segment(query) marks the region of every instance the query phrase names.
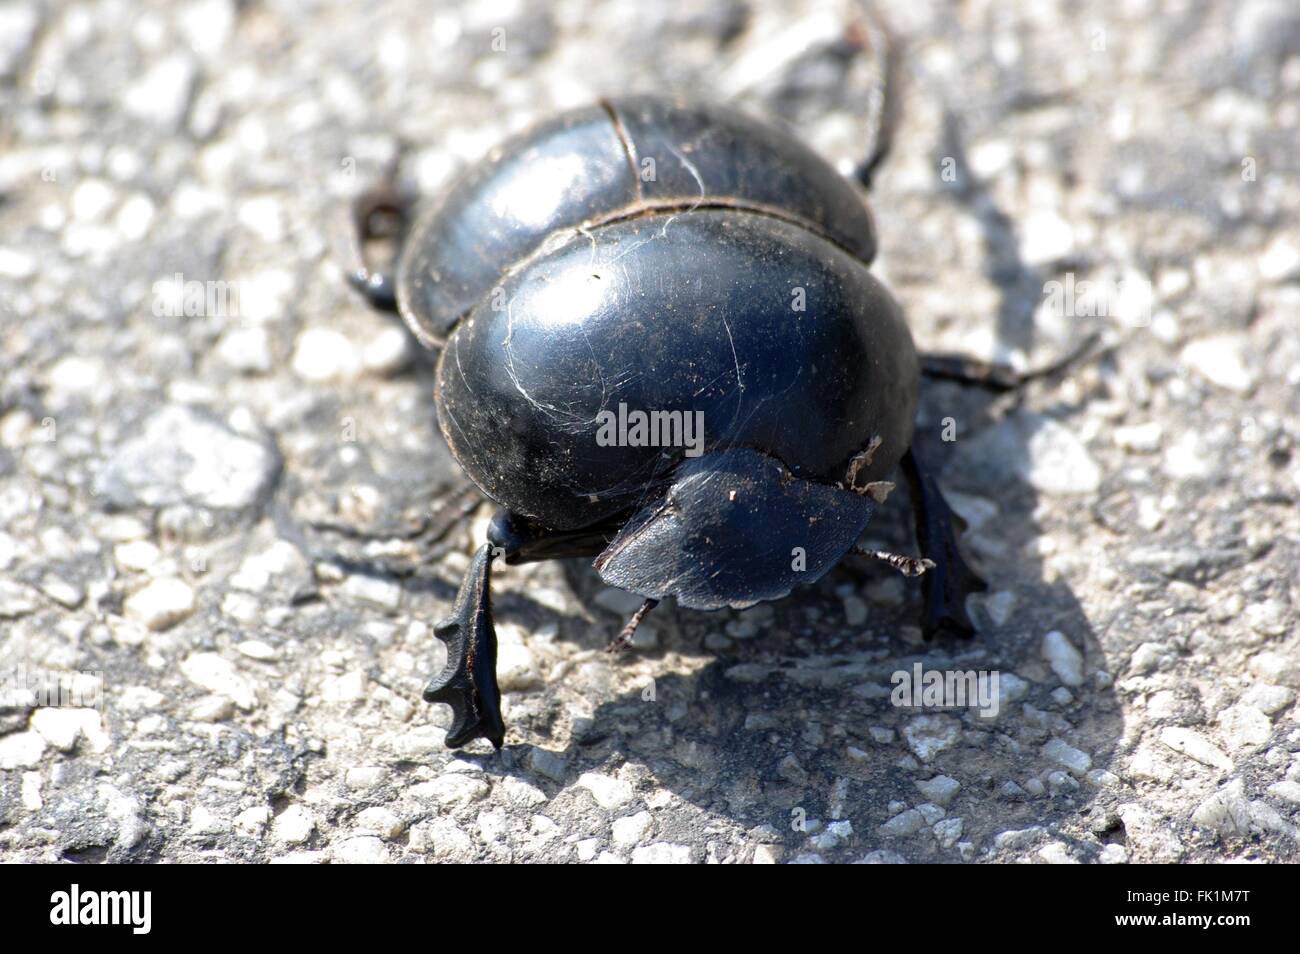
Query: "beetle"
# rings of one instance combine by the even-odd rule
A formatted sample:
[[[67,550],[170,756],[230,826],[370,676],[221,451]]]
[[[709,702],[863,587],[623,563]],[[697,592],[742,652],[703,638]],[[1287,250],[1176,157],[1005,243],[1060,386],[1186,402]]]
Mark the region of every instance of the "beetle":
[[[483,737],[500,749],[504,737],[489,586],[494,559],[510,564],[566,557],[588,557],[605,583],[639,595],[644,601],[610,647],[626,646],[644,615],[665,597],[693,610],[742,609],[816,581],[851,552],[883,559],[907,575],[923,575],[925,636],[974,634],[964,600],[986,584],[964,559],[958,541],[960,523],[911,443],[921,373],[1007,388],[1024,381],[1004,369],[942,356],[918,357],[900,306],[871,270],[878,236],[863,188],[877,154],[853,183],[792,134],[734,109],[655,96],[629,96],[564,113],[506,142],[465,173],[402,237],[394,274],[372,269],[360,253],[349,278],[373,306],[398,313],[420,343],[437,351],[435,397],[440,431],[469,479],[500,507],[459,588],[452,614],[434,629],[448,647],[446,667],[428,683],[423,698],[452,707],[449,748]],[[857,541],[889,491],[897,468],[909,482],[921,558],[861,549]],[[406,213],[391,191],[365,195],[354,211],[359,240],[372,237],[375,212]],[[692,446],[682,437],[691,420],[703,423]]]

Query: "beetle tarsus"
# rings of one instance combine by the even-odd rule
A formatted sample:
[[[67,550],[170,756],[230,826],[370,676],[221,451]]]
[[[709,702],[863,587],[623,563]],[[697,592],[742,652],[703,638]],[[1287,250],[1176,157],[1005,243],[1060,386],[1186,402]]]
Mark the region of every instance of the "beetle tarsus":
[[[910,577],[921,576],[929,570],[935,568],[936,564],[933,560],[922,557],[913,557],[888,551],[868,549],[856,545],[851,552],[885,562],[896,569],[905,576]]]
[[[406,229],[409,214],[408,203],[391,183],[384,182],[359,195],[352,204],[351,216],[353,233],[347,277],[350,285],[376,310],[394,314],[398,313],[396,283],[393,274],[372,268],[366,257],[366,244],[376,240],[387,239],[399,242]]]
[[[958,545],[958,528],[963,522],[951,509],[933,478],[920,466],[914,449],[909,449],[901,463],[912,489],[916,531],[921,550],[934,568],[924,576],[925,607],[922,628],[923,635],[928,639],[943,635],[972,637],[976,630],[965,608],[966,596],[986,590],[988,585],[966,562]]]
[[[505,731],[500,709],[500,696],[496,676],[497,642],[491,614],[490,592],[491,562],[495,554],[491,544],[484,544],[476,553],[460,587],[451,616],[435,625],[435,635],[447,645],[447,661],[442,671],[428,683],[423,693],[424,701],[449,704],[453,713],[453,721],[446,737],[446,746],[457,749],[478,737],[486,738],[498,749],[502,747]]]
[[[651,598],[646,598],[640,607],[636,610],[620,632],[606,647],[606,651],[610,653],[619,653],[630,647],[636,631],[645,616],[658,605],[659,600]]]

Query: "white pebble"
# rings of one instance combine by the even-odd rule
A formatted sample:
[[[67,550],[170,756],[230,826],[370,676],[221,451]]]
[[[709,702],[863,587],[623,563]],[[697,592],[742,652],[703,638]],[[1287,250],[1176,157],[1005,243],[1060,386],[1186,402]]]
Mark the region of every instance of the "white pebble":
[[[1082,655],[1063,633],[1054,630],[1044,636],[1041,649],[1042,655],[1063,684],[1074,687],[1082,686],[1084,682],[1084,661]]]
[[[172,577],[163,577],[150,582],[127,598],[123,606],[127,616],[141,623],[151,630],[159,631],[174,625],[189,616],[194,611],[195,597],[192,588],[182,580]]]

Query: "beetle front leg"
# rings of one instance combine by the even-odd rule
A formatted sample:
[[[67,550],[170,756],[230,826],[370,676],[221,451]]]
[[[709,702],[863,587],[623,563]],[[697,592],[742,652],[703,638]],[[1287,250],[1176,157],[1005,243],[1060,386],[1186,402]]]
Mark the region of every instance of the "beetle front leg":
[[[491,563],[495,555],[495,546],[486,542],[475,554],[459,590],[451,616],[436,624],[435,635],[447,644],[447,661],[441,673],[430,681],[423,693],[424,701],[449,704],[453,713],[452,725],[446,737],[447,747],[458,748],[478,737],[486,738],[498,749],[502,747],[505,729],[500,710],[500,694],[496,677],[497,642],[492,619],[490,596]]]
[[[924,574],[925,609],[922,630],[927,639],[942,633],[968,637],[974,635],[975,628],[965,608],[966,596],[986,590],[989,585],[966,563],[958,545],[958,524],[962,519],[952,511],[933,478],[919,463],[914,449],[909,449],[902,459],[902,467],[911,487],[917,539],[924,556],[935,565]]]

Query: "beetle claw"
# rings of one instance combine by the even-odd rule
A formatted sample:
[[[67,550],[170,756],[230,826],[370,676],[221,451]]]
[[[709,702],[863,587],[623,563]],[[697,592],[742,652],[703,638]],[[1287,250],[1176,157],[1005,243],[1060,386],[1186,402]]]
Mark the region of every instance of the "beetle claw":
[[[454,719],[445,739],[448,747],[458,748],[478,737],[487,738],[498,750],[502,747],[505,730],[500,710],[500,696],[495,673],[497,645],[490,604],[490,570],[494,552],[491,544],[484,544],[476,553],[460,587],[451,616],[437,623],[434,632],[447,646],[447,661],[442,671],[428,683],[422,695],[426,702],[445,703],[451,707]]]

